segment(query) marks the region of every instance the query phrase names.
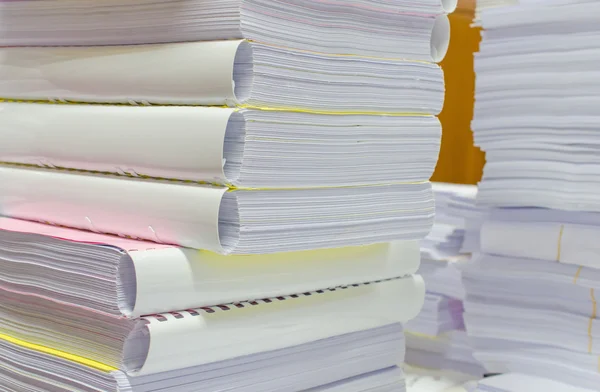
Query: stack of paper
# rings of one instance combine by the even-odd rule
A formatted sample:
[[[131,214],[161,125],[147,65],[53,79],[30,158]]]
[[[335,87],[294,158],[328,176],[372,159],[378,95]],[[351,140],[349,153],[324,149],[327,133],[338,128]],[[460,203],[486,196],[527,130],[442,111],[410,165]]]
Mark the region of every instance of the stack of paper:
[[[93,391],[219,391],[226,389],[245,391],[331,391],[395,391],[404,389],[403,375],[395,366],[404,360],[404,338],[402,324],[416,315],[422,304],[424,285],[420,276],[410,276],[419,266],[418,242],[401,242],[361,247],[253,256],[222,256],[210,252],[115,237],[2,217],[0,221],[0,286],[2,298],[0,305],[0,352],[2,356],[1,383],[12,391],[32,390]]]
[[[315,2],[308,4],[301,0],[227,0],[166,0],[159,2],[143,0],[119,0],[112,5],[94,0],[45,0],[43,5],[27,0],[16,2],[3,2],[0,7],[1,31],[0,44],[8,46],[69,45],[111,45],[201,41],[242,38],[251,41],[324,53],[353,54],[432,61],[441,61],[447,48],[449,36],[448,22],[444,14],[453,12],[457,5],[457,0],[413,0],[400,4],[383,0],[360,0],[349,3],[341,1]]]
[[[443,260],[454,258],[462,253],[471,253],[465,250],[465,240],[472,234],[478,236],[479,228],[473,228],[470,222],[476,222],[484,216],[485,209],[479,208],[474,204],[477,191],[476,186],[442,183],[432,183],[436,209],[436,216],[435,223],[430,233],[421,243],[421,248],[425,259],[432,260]]]
[[[596,108],[599,101],[597,59],[600,55],[599,3],[594,1],[553,0],[545,2],[532,1],[481,10],[479,21],[484,29],[480,52],[476,57],[477,80],[475,118],[473,122],[476,143],[486,151],[487,161],[478,195],[478,204],[494,208],[481,224],[480,253],[462,274],[467,296],[465,303],[465,323],[474,348],[474,354],[491,373],[517,372],[562,382],[570,385],[597,390],[600,380],[598,369],[599,344],[597,290],[600,286],[600,266],[597,262],[600,250],[596,244],[600,227],[600,205],[598,201],[599,145],[596,139],[598,116]],[[554,390],[543,381],[532,381],[525,390]],[[520,390],[497,386],[482,390]]]
[[[449,29],[447,14],[455,8],[457,0],[419,0],[400,5],[383,0],[309,2],[297,0],[114,0],[0,1],[0,233],[0,387],[11,391],[250,392],[403,392],[404,324],[422,308],[426,288],[417,272],[420,254],[418,242],[429,232],[434,220],[434,200],[429,179],[436,164],[442,130],[437,117],[444,100],[443,74],[438,64],[448,49]]]
[[[600,289],[600,268],[594,260],[598,254],[595,243],[600,229],[600,215],[596,213],[580,213],[542,209],[498,209],[494,210],[482,226],[481,237],[481,252],[463,272],[463,280],[467,293],[465,321],[477,356],[491,372],[515,371],[547,377],[582,387],[595,388],[600,379],[597,369],[597,357],[600,352],[597,348],[597,307],[596,290]]]
[[[510,373],[508,374],[485,378],[479,382],[475,390],[477,392],[527,392],[534,391],[557,392],[591,392],[594,390],[576,387],[556,381],[519,373]]]
[[[463,322],[463,302],[465,294],[461,280],[460,266],[469,261],[470,255],[461,252],[468,219],[476,220],[483,213],[475,206],[476,186],[471,186],[436,183],[433,187],[436,201],[436,218],[432,231],[421,243],[422,260],[419,272],[425,280],[427,288],[424,306],[419,316],[407,324],[407,348],[406,361],[413,365],[433,369],[445,369],[478,376],[483,375],[483,369],[473,357]]]
[[[546,2],[530,2],[517,5],[483,10],[480,20],[484,29],[480,52],[476,55],[475,66],[477,75],[475,111],[473,125],[475,141],[486,153],[487,161],[478,199],[484,204],[515,207],[528,206],[577,211],[600,211],[600,204],[597,199],[599,158],[596,125],[599,117],[596,108],[599,101],[597,60],[600,56],[600,27],[596,24],[600,3],[593,1],[554,0]]]

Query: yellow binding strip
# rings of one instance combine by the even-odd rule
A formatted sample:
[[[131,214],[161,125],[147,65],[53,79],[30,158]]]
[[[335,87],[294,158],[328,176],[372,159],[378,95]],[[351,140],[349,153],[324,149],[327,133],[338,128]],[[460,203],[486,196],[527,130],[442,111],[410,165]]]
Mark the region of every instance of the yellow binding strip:
[[[563,225],[561,225],[558,238],[557,248],[557,252],[556,261],[560,262],[561,261],[562,247],[562,241],[564,233],[565,227],[564,223]]]
[[[382,116],[395,117],[434,117],[437,115],[424,113],[398,112],[359,111],[332,111],[312,109],[304,109],[292,107],[272,107],[242,104],[234,106],[218,105],[173,104],[166,103],[154,104],[144,101],[132,101],[128,103],[118,103],[75,101],[59,99],[45,100],[26,100],[20,99],[0,98],[0,103],[14,103],[60,105],[79,105],[102,106],[119,106],[140,107],[163,106],[186,107],[219,108],[236,110],[243,109],[272,112],[288,112],[337,116],[346,115]]]
[[[44,346],[32,343],[6,335],[0,332],[0,339],[18,346],[39,352],[62,358],[67,360],[87,366],[94,369],[102,371],[107,373],[118,370],[118,369],[93,360],[76,355],[71,354]]]
[[[591,354],[593,350],[593,328],[594,320],[596,319],[597,315],[597,302],[595,296],[595,291],[592,287],[592,289],[590,289],[590,293],[592,304],[592,314],[590,318],[589,317],[588,328],[588,352]]]

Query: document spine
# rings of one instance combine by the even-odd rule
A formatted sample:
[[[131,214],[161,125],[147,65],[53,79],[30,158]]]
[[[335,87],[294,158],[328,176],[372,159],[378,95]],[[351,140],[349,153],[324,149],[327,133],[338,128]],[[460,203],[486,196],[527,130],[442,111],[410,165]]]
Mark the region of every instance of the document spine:
[[[210,314],[257,306],[263,306],[273,303],[317,295],[344,290],[351,288],[357,288],[396,280],[400,278],[390,278],[369,282],[339,286],[292,295],[282,296],[271,298],[249,300],[228,304],[224,304],[185,310],[143,316],[143,319],[150,322],[165,322],[174,319],[180,319],[198,316],[204,314]]]

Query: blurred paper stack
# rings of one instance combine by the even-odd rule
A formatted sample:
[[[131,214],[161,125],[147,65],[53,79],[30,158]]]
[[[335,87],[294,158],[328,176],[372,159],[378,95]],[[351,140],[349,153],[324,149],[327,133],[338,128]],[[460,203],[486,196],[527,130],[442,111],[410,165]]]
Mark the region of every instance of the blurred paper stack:
[[[475,206],[476,186],[435,183],[433,185],[436,204],[436,216],[432,231],[421,243],[421,265],[418,273],[424,277],[427,289],[424,306],[419,316],[409,322],[406,327],[407,348],[406,362],[414,366],[439,370],[448,370],[476,376],[483,376],[483,369],[473,357],[463,322],[463,301],[465,295],[461,280],[461,267],[470,259],[470,255],[462,251],[468,220],[477,221],[483,212]]]
[[[518,373],[509,373],[511,374],[499,375],[482,379],[474,388],[472,392],[528,392],[532,391],[565,392],[592,392],[593,390],[574,386],[560,382],[544,378]]]
[[[11,391],[190,391],[282,392],[305,391],[374,392],[403,391],[406,385],[400,368],[405,350],[403,325],[420,311],[425,293],[422,277],[415,275],[419,265],[419,241],[429,232],[434,219],[434,201],[429,179],[436,164],[442,130],[437,117],[444,100],[443,72],[436,63],[444,57],[449,39],[448,13],[456,7],[456,0],[420,0],[402,4],[381,0],[310,2],[295,0],[160,0],[0,2],[0,131],[0,333],[0,386]]]
[[[600,231],[600,145],[597,138],[600,96],[600,72],[597,65],[600,58],[600,2],[554,0],[543,2],[527,2],[480,10],[479,21],[484,29],[480,52],[476,56],[476,105],[473,125],[476,143],[486,152],[487,162],[478,195],[478,204],[494,208],[481,227],[480,254],[462,275],[467,293],[465,321],[477,357],[491,373],[519,372],[596,390],[600,384],[598,357],[600,353],[600,328],[598,324],[597,290],[600,286],[600,248],[597,244]],[[528,390],[549,390],[539,385]]]

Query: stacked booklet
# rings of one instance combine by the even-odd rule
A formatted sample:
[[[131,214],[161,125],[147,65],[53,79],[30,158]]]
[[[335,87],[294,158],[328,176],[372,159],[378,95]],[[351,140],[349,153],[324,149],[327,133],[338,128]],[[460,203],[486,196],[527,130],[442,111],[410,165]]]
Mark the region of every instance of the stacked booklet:
[[[448,49],[449,31],[448,14],[456,7],[456,0],[420,0],[401,5],[384,0],[308,2],[297,0],[168,0],[164,1],[30,0],[0,3],[0,273],[0,387],[10,391],[249,392],[395,392],[405,390],[403,370],[405,343],[403,324],[416,316],[425,300],[424,282],[417,272],[420,259],[419,240],[426,236],[435,220],[434,197],[429,180],[437,161],[442,128],[437,117],[444,100],[444,76],[438,64]]]
[[[600,3],[593,1],[552,0],[545,2],[522,2],[494,7],[489,0],[479,14],[479,22],[484,29],[480,52],[476,55],[475,66],[477,75],[475,115],[473,125],[476,143],[486,152],[487,160],[478,195],[478,204],[493,208],[481,223],[479,254],[462,274],[467,295],[465,306],[465,322],[476,356],[491,373],[519,372],[597,391],[599,385],[598,358],[600,354],[600,331],[598,327],[598,290],[600,286],[600,247],[596,244],[600,229],[600,205],[598,197],[600,186],[600,145],[597,141],[598,104],[600,96],[597,60],[600,56],[600,27],[597,23]],[[528,390],[555,390],[534,382]]]
[[[419,316],[409,322],[406,327],[407,347],[406,362],[412,365],[430,369],[454,371],[475,376],[482,376],[484,372],[478,361],[474,359],[463,322],[463,302],[465,294],[461,280],[461,267],[469,261],[470,255],[462,251],[468,221],[475,221],[482,214],[481,209],[475,206],[476,186],[434,183],[433,187],[436,203],[436,218],[431,232],[421,243],[421,265],[418,272],[423,276],[427,286],[427,291],[424,306]]]

